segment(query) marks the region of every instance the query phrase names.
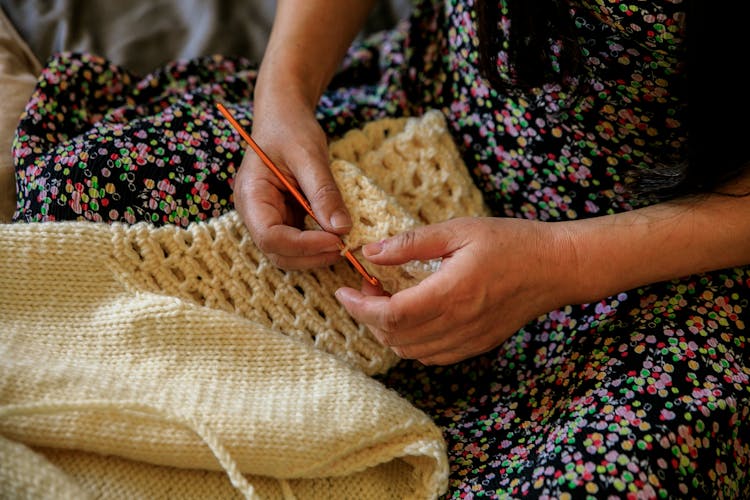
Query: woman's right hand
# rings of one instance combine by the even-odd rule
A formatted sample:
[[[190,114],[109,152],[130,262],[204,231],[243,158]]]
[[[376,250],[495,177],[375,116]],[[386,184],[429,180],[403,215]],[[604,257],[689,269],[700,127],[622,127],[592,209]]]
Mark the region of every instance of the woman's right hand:
[[[277,266],[287,269],[302,269],[329,265],[341,258],[337,236],[347,233],[351,227],[351,220],[330,171],[326,136],[314,116],[317,103],[374,4],[374,0],[304,0],[278,0],[273,27],[260,69],[254,92],[254,112],[252,137],[277,166],[308,200],[317,219],[324,230],[303,230],[304,211],[252,150],[247,151],[234,180],[234,202],[255,243]]]
[[[234,181],[234,202],[255,243],[275,265],[285,269],[302,269],[329,265],[341,258],[338,239],[333,233],[343,235],[351,228],[351,219],[330,171],[326,136],[315,118],[313,105],[275,88],[256,92],[252,137],[256,142],[293,184],[308,199],[317,218],[324,230],[303,230],[305,211],[252,149],[247,149]]]

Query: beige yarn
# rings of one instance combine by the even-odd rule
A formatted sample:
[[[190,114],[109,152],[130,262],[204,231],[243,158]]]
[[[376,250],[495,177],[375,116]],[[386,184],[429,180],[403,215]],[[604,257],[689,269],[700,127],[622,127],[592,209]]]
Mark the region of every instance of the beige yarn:
[[[74,222],[0,225],[0,480],[1,496],[35,497],[53,489],[61,498],[88,495],[106,498],[234,498],[434,498],[446,490],[448,467],[443,436],[430,418],[367,375],[385,372],[397,358],[350,318],[332,295],[340,285],[358,286],[359,277],[345,262],[316,271],[284,272],[274,267],[255,247],[235,212],[188,228]],[[438,113],[433,111],[422,117],[377,121],[331,145],[332,166],[356,224],[347,241],[351,248],[421,224],[460,215],[486,213]],[[394,290],[415,283],[431,270],[429,262],[411,266],[371,269]]]
[[[351,131],[341,140],[331,145],[332,171],[355,223],[345,242],[351,248],[359,248],[364,244],[382,239],[421,225],[444,221],[461,216],[488,216],[489,212],[479,191],[474,184],[446,127],[445,119],[439,111],[431,110],[420,118],[402,119],[384,119],[367,124],[363,129]],[[388,291],[393,292],[414,285],[436,270],[439,262],[413,262],[403,266],[393,267],[377,266],[368,262],[355,252],[369,272],[377,276]]]

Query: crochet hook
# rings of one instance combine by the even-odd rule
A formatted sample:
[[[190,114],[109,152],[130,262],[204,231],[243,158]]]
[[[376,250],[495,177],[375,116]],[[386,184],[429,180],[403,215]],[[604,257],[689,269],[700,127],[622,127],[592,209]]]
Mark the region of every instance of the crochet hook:
[[[233,116],[229,110],[221,103],[216,104],[218,109],[236,131],[250,146],[263,162],[276,176],[316,223],[322,227],[315,215],[310,204],[306,199],[292,184],[283,173],[271,160]],[[380,286],[379,280],[370,274],[346,246],[343,241],[339,238],[338,245],[343,255],[352,265],[368,282],[374,286]]]

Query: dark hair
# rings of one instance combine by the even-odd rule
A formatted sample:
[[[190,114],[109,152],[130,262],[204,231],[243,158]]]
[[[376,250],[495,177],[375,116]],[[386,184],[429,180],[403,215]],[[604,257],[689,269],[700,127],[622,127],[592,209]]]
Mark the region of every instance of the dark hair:
[[[737,88],[741,81],[737,65],[727,65],[719,55],[730,47],[746,58],[750,47],[742,38],[746,28],[740,26],[748,18],[738,12],[730,13],[718,6],[708,7],[706,0],[686,0],[687,88],[683,93],[688,101],[687,126],[688,146],[682,160],[656,162],[651,170],[628,173],[633,180],[627,184],[631,195],[664,198],[710,191],[747,168],[750,158],[750,136],[746,124],[750,118],[750,99],[746,90]],[[570,87],[576,81],[581,62],[581,51],[567,0],[506,0],[500,9],[497,1],[478,0],[476,4],[479,44],[479,61],[481,74],[496,88],[534,88],[550,82]],[[508,54],[508,66],[504,76],[498,70],[498,55],[501,50]],[[729,104],[725,99],[734,89],[736,98]],[[509,27],[501,23],[501,16],[507,16]],[[559,50],[555,53],[549,49],[556,43]],[[727,41],[728,36],[734,36],[736,40]],[[729,126],[738,119],[738,126]]]
[[[502,12],[495,0],[491,2],[478,0],[476,4],[478,24],[479,50],[479,62],[482,75],[499,88],[510,85],[523,88],[537,87],[547,83],[570,83],[571,79],[577,78],[581,55],[575,35],[573,21],[563,0],[506,0],[507,12]],[[509,72],[505,81],[498,71],[498,54],[502,50],[508,54]],[[501,14],[506,14],[509,20],[509,26],[507,30],[501,22]],[[559,50],[556,54],[550,49],[554,45]],[[548,37],[539,36],[540,33],[548,33]]]
[[[709,6],[705,0],[688,0],[687,5],[688,138],[688,156],[685,179],[686,188],[692,191],[707,191],[728,180],[746,169],[750,160],[750,128],[747,124],[750,117],[750,104],[747,81],[741,74],[750,46],[746,37],[747,6],[739,5],[724,9],[715,4]],[[729,56],[729,51],[741,60],[721,56],[722,52]]]

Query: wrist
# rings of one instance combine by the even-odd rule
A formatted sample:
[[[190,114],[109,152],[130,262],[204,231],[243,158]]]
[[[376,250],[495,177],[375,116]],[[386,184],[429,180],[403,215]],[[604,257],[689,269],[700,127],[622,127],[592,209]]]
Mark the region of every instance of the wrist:
[[[321,84],[315,82],[315,78],[307,77],[297,69],[290,69],[280,61],[272,63],[263,63],[259,72],[254,91],[255,108],[262,110],[266,105],[270,105],[270,110],[277,110],[281,107],[288,107],[292,106],[302,110],[314,111],[322,94]]]
[[[567,242],[565,272],[576,290],[574,303],[589,302],[640,286],[747,263],[747,257],[750,253],[750,224],[746,214],[750,197],[737,197],[705,194],[705,196],[665,202],[627,212],[573,221],[552,223],[562,239]]]
[[[540,223],[545,235],[542,241],[543,246],[547,252],[546,259],[553,263],[550,269],[550,274],[547,278],[549,285],[548,290],[555,295],[555,308],[570,304],[581,304],[593,300],[601,293],[596,280],[587,273],[591,272],[592,262],[585,249],[590,242],[585,239],[590,236],[586,232],[582,232],[577,221],[567,222],[544,222]]]
[[[652,222],[646,218],[634,218],[629,214],[625,216],[605,216],[588,219],[552,223],[563,253],[561,257],[561,280],[568,294],[570,304],[590,303],[620,292],[651,282],[667,278],[669,273],[661,274],[667,269],[659,268],[661,259],[659,246],[654,244],[656,235]]]

